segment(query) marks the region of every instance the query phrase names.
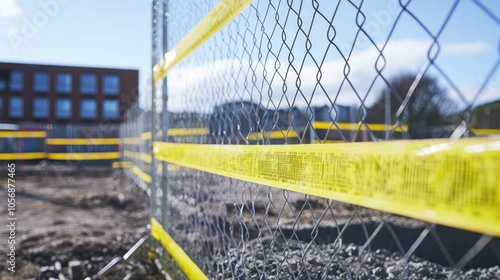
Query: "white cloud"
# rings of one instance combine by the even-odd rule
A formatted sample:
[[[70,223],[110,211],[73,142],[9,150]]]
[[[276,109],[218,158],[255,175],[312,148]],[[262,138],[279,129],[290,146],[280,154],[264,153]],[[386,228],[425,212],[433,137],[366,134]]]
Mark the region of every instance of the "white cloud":
[[[6,18],[12,18],[16,17],[20,15],[22,11],[21,9],[14,0],[0,0],[0,16]]]
[[[274,102],[275,106],[281,108],[287,108],[292,101],[296,107],[304,107],[308,104],[319,106],[331,104],[329,100],[341,105],[358,104],[364,99],[367,106],[371,104],[386,84],[379,75],[379,71],[386,80],[403,72],[417,72],[424,66],[428,64],[428,51],[432,44],[431,40],[404,39],[389,42],[383,52],[383,57],[379,58],[380,53],[374,48],[370,48],[353,53],[347,63],[341,58],[328,60],[324,62],[320,72],[315,64],[301,65],[301,59],[295,60],[293,67],[297,70],[301,69],[299,75],[286,65],[282,65],[276,70],[275,61],[269,61],[266,65],[258,64],[254,61],[251,67],[249,60],[227,59],[219,60],[194,67],[180,67],[169,73],[169,81],[177,81],[169,84],[169,108],[176,111],[191,110],[202,112],[218,104],[239,100],[250,100],[265,106],[270,102]],[[472,42],[456,44],[445,44],[440,55],[444,56],[474,54],[488,50],[489,46],[483,42]],[[267,74],[263,75],[265,69]]]
[[[481,53],[492,49],[492,46],[486,43],[487,42],[478,41],[476,42],[460,43],[452,44],[448,44],[443,47],[443,54],[446,55],[471,55]]]

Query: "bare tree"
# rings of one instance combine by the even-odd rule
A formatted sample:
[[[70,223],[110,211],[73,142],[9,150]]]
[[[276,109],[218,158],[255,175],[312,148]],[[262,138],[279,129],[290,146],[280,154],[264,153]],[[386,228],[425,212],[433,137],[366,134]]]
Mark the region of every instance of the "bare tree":
[[[412,85],[416,79],[417,75],[412,73],[404,73],[391,79],[387,88],[383,89],[374,104],[369,108],[366,121],[370,122],[385,123],[389,121],[392,124],[399,120],[408,125],[409,133],[412,138],[423,138],[423,133],[431,127],[449,124],[450,120],[449,116],[453,111],[454,107],[454,103],[448,96],[445,88],[441,87],[436,78],[429,76],[423,76],[420,80],[410,96],[407,106],[403,109],[401,114],[397,117],[397,112],[401,107]]]

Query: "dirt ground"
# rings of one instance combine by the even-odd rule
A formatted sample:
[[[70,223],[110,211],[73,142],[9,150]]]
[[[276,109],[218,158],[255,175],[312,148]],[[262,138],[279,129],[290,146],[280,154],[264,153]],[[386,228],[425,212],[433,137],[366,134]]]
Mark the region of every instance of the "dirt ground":
[[[15,273],[8,270],[9,265],[5,251],[9,252],[8,244],[9,228],[4,225],[0,226],[1,245],[0,266],[0,279],[35,279],[42,267],[51,265],[51,257],[60,258],[66,277],[68,261],[77,260],[82,262],[85,276],[92,276],[115,257],[122,256],[142,237],[148,235],[148,201],[146,193],[124,177],[122,171],[106,167],[89,167],[82,166],[72,167],[50,164],[43,164],[36,166],[22,166],[17,164],[15,174],[16,203],[15,212],[16,221],[15,236]],[[140,262],[148,257],[143,256],[148,250],[143,250],[129,263],[123,263],[102,279],[120,279],[139,270],[148,274],[154,273],[153,265]],[[7,203],[7,169],[2,167],[0,177],[0,218],[4,224],[9,225]]]

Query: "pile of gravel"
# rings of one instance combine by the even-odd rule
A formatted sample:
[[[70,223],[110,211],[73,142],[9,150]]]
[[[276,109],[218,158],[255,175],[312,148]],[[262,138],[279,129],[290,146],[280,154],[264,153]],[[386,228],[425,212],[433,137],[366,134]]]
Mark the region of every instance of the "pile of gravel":
[[[400,253],[380,249],[370,252],[366,250],[360,253],[361,246],[350,244],[335,245],[331,244],[321,244],[307,248],[308,244],[296,241],[285,243],[281,243],[268,239],[259,241],[254,240],[241,247],[228,249],[227,254],[214,255],[215,263],[213,274],[217,279],[264,279],[272,277],[272,279],[486,279],[500,279],[500,267],[483,268],[460,270],[436,264],[417,257],[410,257],[406,262]]]

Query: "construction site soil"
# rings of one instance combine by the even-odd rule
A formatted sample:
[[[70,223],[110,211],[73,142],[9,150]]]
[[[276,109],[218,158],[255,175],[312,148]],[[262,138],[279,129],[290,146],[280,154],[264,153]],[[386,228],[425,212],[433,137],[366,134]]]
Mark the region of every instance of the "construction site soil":
[[[62,273],[68,276],[68,262],[76,260],[81,262],[85,278],[94,275],[107,264],[116,257],[123,256],[135,243],[148,234],[148,199],[144,191],[125,178],[121,171],[110,167],[66,166],[42,163],[36,166],[28,166],[16,165],[15,176],[15,239],[15,244],[8,244],[8,238],[12,233],[8,226],[0,226],[0,234],[3,238],[0,248],[4,248],[0,256],[0,279],[6,280],[11,279],[43,279],[40,273],[43,267],[50,266],[54,257],[60,260],[63,268]],[[110,273],[100,279],[122,279],[140,273],[140,279],[151,279],[150,275],[155,273],[153,265],[147,261],[147,250],[141,250],[127,262],[122,262],[112,269]],[[10,222],[8,208],[2,205],[7,205],[8,193],[8,171],[3,168],[0,177],[0,216],[5,224]],[[7,255],[11,245],[15,245],[15,268],[8,270],[11,266]]]

